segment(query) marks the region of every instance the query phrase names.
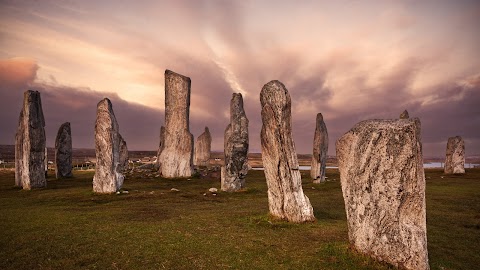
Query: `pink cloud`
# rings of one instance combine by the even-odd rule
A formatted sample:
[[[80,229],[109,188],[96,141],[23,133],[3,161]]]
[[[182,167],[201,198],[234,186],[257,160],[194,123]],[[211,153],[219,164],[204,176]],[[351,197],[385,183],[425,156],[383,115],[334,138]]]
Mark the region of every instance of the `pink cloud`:
[[[28,58],[22,58],[18,57],[16,58],[4,59],[0,59],[0,84],[11,85],[16,85],[27,84],[32,83],[36,76],[36,73],[39,68],[35,60]]]

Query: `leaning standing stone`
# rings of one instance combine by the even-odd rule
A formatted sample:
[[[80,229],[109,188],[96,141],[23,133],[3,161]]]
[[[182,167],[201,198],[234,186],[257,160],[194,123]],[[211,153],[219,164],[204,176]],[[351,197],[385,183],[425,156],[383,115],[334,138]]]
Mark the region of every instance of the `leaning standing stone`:
[[[199,166],[206,166],[208,165],[211,153],[211,144],[212,138],[210,133],[208,127],[205,127],[205,131],[198,137],[196,142],[195,143],[195,147],[194,151],[195,155],[195,160],[194,165]]]
[[[268,197],[270,213],[275,217],[294,222],[303,222],[315,220],[312,207],[308,198],[303,192],[300,172],[294,143],[292,138],[291,129],[291,98],[285,86],[280,82],[275,80],[264,85],[260,94],[260,99],[262,107],[262,124],[261,134],[262,158],[268,189]]]
[[[464,162],[465,164],[465,147],[464,140],[459,135],[454,137],[450,137],[448,140],[446,152],[446,156],[444,172],[446,174],[461,174],[465,173]]]
[[[193,136],[189,130],[189,115],[191,79],[166,69],[165,74],[165,144],[163,150],[160,155],[160,172],[162,176],[167,178],[186,177],[191,177],[193,170],[193,153],[194,149]]]
[[[55,142],[55,170],[56,178],[69,177],[73,177],[72,170],[72,146],[71,127],[69,122],[65,122],[67,123],[62,124],[58,130]]]
[[[318,113],[316,119],[316,127],[314,137],[313,148],[313,152],[311,166],[311,177],[314,183],[320,183],[325,182],[325,174],[327,157],[328,147],[328,134],[326,126],[321,113]]]
[[[99,193],[113,193],[119,191],[123,184],[124,177],[121,172],[122,168],[120,159],[121,137],[119,133],[119,127],[113,111],[112,104],[107,97],[98,103],[97,108],[97,115],[95,127],[95,141],[96,159],[95,174],[93,178],[93,191]]]
[[[359,251],[381,261],[385,261],[400,268],[411,269],[429,269],[427,249],[425,195],[425,180],[423,166],[422,147],[420,131],[420,122],[418,118],[395,120],[369,120],[360,122],[336,142],[336,151],[339,167],[341,183],[347,218],[349,240],[353,247]]]
[[[248,127],[249,122],[246,116],[243,105],[243,98],[241,93],[233,93],[230,105],[230,122],[225,131],[224,138],[224,154],[225,164],[221,170],[221,188],[223,191],[232,192],[237,191],[245,187],[245,178],[249,170],[248,161],[249,138]]]
[[[22,110],[20,113],[19,122],[15,139],[15,185],[27,190],[34,188],[46,187],[47,183],[45,176],[45,159],[46,139],[44,127],[45,127],[45,122],[42,107],[40,93],[36,91],[29,90],[24,93],[24,98]]]

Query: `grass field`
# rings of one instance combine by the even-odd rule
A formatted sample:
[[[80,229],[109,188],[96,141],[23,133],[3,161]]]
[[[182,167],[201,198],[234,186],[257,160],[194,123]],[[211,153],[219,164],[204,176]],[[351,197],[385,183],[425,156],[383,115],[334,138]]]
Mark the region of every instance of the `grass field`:
[[[269,219],[265,179],[262,171],[250,171],[247,180],[248,190],[231,194],[219,192],[216,197],[206,191],[211,187],[219,187],[219,181],[202,179],[181,179],[169,180],[138,175],[125,180],[124,189],[130,193],[118,195],[96,195],[92,193],[92,172],[76,172],[75,178],[63,180],[49,179],[48,188],[39,190],[25,191],[13,187],[14,171],[0,171],[0,269],[362,269],[391,269],[388,265],[376,262],[349,249],[347,239],[347,228],[343,202],[337,170],[328,170],[327,175],[330,182],[323,184],[312,184],[305,171],[304,176],[304,189],[314,208],[317,221],[313,223],[295,224]],[[478,269],[480,262],[480,169],[468,169],[466,174],[461,176],[444,176],[440,170],[427,170],[427,221],[429,258],[431,269]],[[180,189],[176,193],[171,188]]]

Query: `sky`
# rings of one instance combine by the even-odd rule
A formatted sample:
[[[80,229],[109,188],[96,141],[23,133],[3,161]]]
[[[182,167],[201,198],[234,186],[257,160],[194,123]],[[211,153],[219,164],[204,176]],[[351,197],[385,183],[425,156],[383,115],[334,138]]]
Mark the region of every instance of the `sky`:
[[[292,98],[293,136],[298,153],[311,153],[317,112],[322,112],[329,134],[329,155],[335,155],[335,141],[358,122],[367,119],[396,119],[405,108],[412,117],[419,117],[422,124],[423,155],[427,157],[444,156],[448,137],[459,135],[465,139],[467,156],[480,155],[480,15],[480,1],[455,0],[313,1],[105,1],[16,1],[0,0],[0,144],[13,144],[24,92],[29,89],[40,91],[46,123],[47,146],[53,147],[57,130],[63,122],[71,122],[74,148],[94,148],[94,127],[97,103],[104,97],[110,98],[122,134],[131,150],[157,150],[160,127],[164,122],[164,70],[169,69],[191,78],[190,130],[196,139],[208,125],[213,138],[212,151],[223,151],[223,133],[229,121],[229,106],[232,93],[242,92],[246,114],[249,119],[250,152],[260,152],[261,110],[259,96],[262,87],[273,79],[284,83]]]

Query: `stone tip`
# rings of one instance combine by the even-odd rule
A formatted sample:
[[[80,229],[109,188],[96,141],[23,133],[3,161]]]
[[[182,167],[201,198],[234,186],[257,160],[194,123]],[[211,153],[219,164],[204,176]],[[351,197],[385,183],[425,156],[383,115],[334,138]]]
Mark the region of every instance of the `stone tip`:
[[[323,121],[323,117],[322,113],[318,113],[316,117],[318,123],[318,121]]]
[[[243,105],[243,97],[241,93],[232,93],[232,101],[241,102]]]
[[[112,107],[112,105],[111,101],[107,98],[103,98],[102,100],[98,102],[97,107],[98,110],[101,107],[106,107],[107,110]]]
[[[409,119],[409,114],[407,110],[405,110],[401,113],[400,118],[401,119]]]
[[[272,80],[266,84],[265,84],[264,88],[266,86],[270,87],[281,88],[286,88],[283,83],[278,80]]]
[[[209,133],[209,128],[206,126],[204,130],[205,133]]]
[[[262,88],[261,93],[267,91],[271,92],[274,91],[283,90],[288,92],[288,91],[283,83],[277,80],[273,80],[265,84]]]
[[[24,92],[24,97],[28,97],[34,99],[39,98],[40,96],[40,92],[35,90],[28,90]]]
[[[287,89],[283,83],[277,80],[273,80],[264,85],[260,93],[260,99],[262,107],[269,103],[273,103],[277,106],[281,106],[282,107],[291,102],[289,93]]]
[[[190,78],[186,76],[175,72],[168,69],[166,69],[165,72],[165,76],[177,76],[189,81],[191,81],[191,79]]]
[[[71,126],[70,122],[66,122],[62,124],[61,127],[61,128],[66,127],[70,128],[70,124]]]

